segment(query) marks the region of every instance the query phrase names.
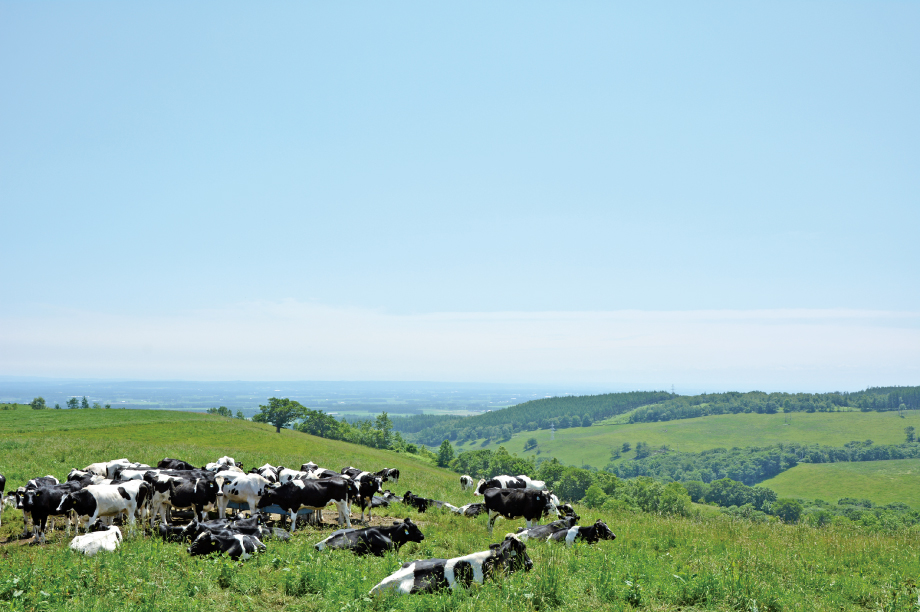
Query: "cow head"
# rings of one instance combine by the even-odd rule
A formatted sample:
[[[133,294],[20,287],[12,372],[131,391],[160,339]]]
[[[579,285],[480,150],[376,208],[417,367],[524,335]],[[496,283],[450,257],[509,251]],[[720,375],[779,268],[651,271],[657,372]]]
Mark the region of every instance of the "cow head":
[[[62,514],[74,510],[82,494],[88,493],[84,491],[78,491],[76,492],[67,494],[62,497],[61,501],[56,510],[56,514]]]
[[[43,491],[40,489],[27,489],[21,497],[21,509],[27,512],[31,512],[41,500],[43,496]]]
[[[402,522],[393,522],[394,526],[400,527],[394,538],[394,541],[409,542],[414,542],[419,543],[425,539],[424,535],[416,524],[414,524],[408,517]]]
[[[594,526],[598,539],[605,540],[615,540],[616,536],[608,526],[601,520],[597,520]]]
[[[526,571],[531,570],[533,566],[532,562],[526,551],[526,545],[518,538],[516,534],[507,534],[503,542],[490,545],[491,557],[495,560],[492,564],[501,566],[508,573],[515,571],[522,568]]]
[[[477,484],[476,488],[474,490],[474,495],[483,495],[485,490],[487,488],[487,481],[483,479],[480,479]]]
[[[217,538],[210,532],[205,530],[199,534],[187,549],[188,553],[193,556],[209,554],[220,551],[220,544]]]

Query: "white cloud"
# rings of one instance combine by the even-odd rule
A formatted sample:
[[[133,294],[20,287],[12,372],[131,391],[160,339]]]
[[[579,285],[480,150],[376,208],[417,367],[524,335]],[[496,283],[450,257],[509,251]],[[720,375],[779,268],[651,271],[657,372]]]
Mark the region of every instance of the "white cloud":
[[[278,303],[254,302],[223,309],[190,311],[174,316],[107,315],[85,310],[0,319],[0,373],[8,375],[105,378],[243,380],[404,380],[628,384],[713,386],[712,390],[735,388],[855,389],[878,384],[917,384],[920,380],[920,313],[842,310],[662,311],[446,313],[399,315],[287,301]]]

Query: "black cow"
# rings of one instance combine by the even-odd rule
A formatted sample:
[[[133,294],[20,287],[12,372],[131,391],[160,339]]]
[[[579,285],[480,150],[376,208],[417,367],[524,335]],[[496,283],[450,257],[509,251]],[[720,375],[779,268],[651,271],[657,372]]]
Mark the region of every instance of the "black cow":
[[[361,521],[365,523],[364,514],[365,508],[367,508],[367,523],[371,518],[371,509],[374,507],[372,501],[375,494],[381,490],[382,481],[381,477],[368,472],[362,472],[351,478],[356,483],[359,494],[359,502],[361,509]]]
[[[347,549],[358,555],[372,554],[376,556],[383,556],[388,551],[393,550],[398,551],[401,546],[408,542],[420,542],[425,539],[420,529],[407,517],[403,522],[394,522],[392,526],[383,526],[358,529],[350,529],[336,531],[330,536],[315,545],[316,550],[333,549]]]
[[[68,512],[59,512],[58,508],[64,496],[82,489],[83,485],[78,482],[64,482],[66,483],[31,489],[27,488],[22,498],[22,510],[30,514],[33,526],[33,534],[37,541],[43,541],[47,522],[49,516],[64,516]]]
[[[257,507],[261,509],[269,506],[276,505],[289,513],[292,521],[292,532],[296,530],[297,513],[300,508],[307,508],[320,511],[331,502],[337,506],[340,526],[344,523],[351,527],[349,500],[358,496],[358,489],[353,481],[342,478],[318,480],[314,479],[300,480],[293,480],[282,485],[277,485],[267,488],[257,503]]]
[[[205,506],[215,506],[217,497],[218,487],[216,482],[212,480],[198,479],[194,481],[183,481],[169,480],[167,484],[169,505],[176,509],[183,509],[192,508],[196,516],[205,517]],[[155,488],[163,483],[156,483]]]
[[[167,457],[157,463],[157,468],[160,469],[183,470],[193,470],[197,468],[186,461],[170,458]]]
[[[193,556],[217,553],[227,553],[233,560],[248,559],[253,553],[263,551],[266,547],[258,538],[253,536],[225,531],[203,531],[186,550]]]
[[[531,539],[538,540],[545,540],[555,533],[560,532],[566,532],[577,524],[577,517],[567,517],[553,522],[546,525],[538,525],[530,528],[524,527],[517,529],[517,535],[523,542]]]
[[[527,527],[532,527],[531,523],[538,520],[550,512],[558,513],[551,499],[551,493],[543,490],[523,489],[492,488],[486,490],[484,494],[484,501],[486,508],[489,512],[489,532],[491,533],[496,519],[501,516],[507,519],[525,518]]]
[[[574,526],[565,531],[559,531],[554,533],[549,536],[549,541],[564,541],[567,546],[571,546],[577,541],[583,541],[589,544],[595,543],[602,539],[605,540],[615,540],[616,536],[609,528],[606,524],[598,519],[595,524],[591,526]]]
[[[16,500],[15,507],[23,512],[24,530],[20,537],[24,538],[29,536],[29,528],[32,523],[31,513],[23,508],[23,502],[26,491],[31,490],[35,490],[42,487],[48,487],[59,484],[58,479],[50,475],[43,477],[39,477],[29,480],[24,487],[19,487],[13,494]]]
[[[438,559],[418,560],[402,564],[401,568],[376,585],[369,593],[376,595],[391,591],[403,594],[432,592],[447,588],[454,590],[461,586],[468,587],[472,582],[481,583],[497,572],[509,573],[521,568],[529,571],[533,565],[526,551],[526,545],[510,533],[502,543],[490,545],[489,550],[451,559]]]

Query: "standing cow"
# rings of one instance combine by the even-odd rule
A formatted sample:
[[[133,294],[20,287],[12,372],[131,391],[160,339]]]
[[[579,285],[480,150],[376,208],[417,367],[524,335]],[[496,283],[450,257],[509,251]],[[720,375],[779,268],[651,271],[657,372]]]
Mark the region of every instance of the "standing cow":
[[[338,511],[339,525],[346,524],[351,528],[349,499],[353,499],[358,493],[355,483],[351,480],[340,478],[317,480],[313,479],[301,480],[293,480],[285,484],[267,489],[258,502],[256,507],[261,508],[276,505],[289,513],[292,521],[291,533],[296,530],[297,512],[302,508],[307,508],[319,512],[330,503],[334,503]]]
[[[494,522],[500,516],[510,520],[518,518],[524,518],[529,529],[533,523],[552,511],[558,517],[558,511],[552,501],[550,493],[541,490],[523,489],[500,489],[492,488],[486,490],[484,494],[485,507],[489,512],[489,533],[492,533]]]

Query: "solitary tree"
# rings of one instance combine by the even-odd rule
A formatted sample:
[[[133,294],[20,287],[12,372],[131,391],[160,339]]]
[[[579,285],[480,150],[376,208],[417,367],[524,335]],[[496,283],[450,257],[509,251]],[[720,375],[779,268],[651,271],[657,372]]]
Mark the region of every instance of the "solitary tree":
[[[34,398],[30,404],[33,410],[39,410],[47,408],[46,402],[43,397],[39,396],[39,397]]]
[[[90,405],[86,396],[83,396],[81,402],[81,406],[80,404],[81,409],[89,409]]]
[[[259,405],[260,413],[255,415],[252,420],[256,422],[270,423],[276,427],[276,433],[280,433],[281,428],[286,426],[303,417],[305,413],[305,408],[299,402],[288,399],[269,398],[268,405]]]
[[[392,442],[392,435],[393,423],[386,412],[380,412],[382,413],[375,418],[375,426],[376,448],[388,449],[391,448]]]
[[[245,417],[242,411],[243,410],[238,409],[235,416],[236,418],[241,420],[245,420]]]
[[[530,450],[537,447],[538,446],[538,442],[536,438],[530,437],[526,442],[524,446],[524,451]]]
[[[54,408],[60,411],[61,407],[59,403],[55,403],[55,404]]]
[[[449,441],[445,439],[440,446],[437,456],[437,465],[440,467],[447,467],[454,458],[454,450]]]
[[[67,400],[66,404],[68,409],[77,409],[79,406],[79,401],[76,397],[72,397]]]

